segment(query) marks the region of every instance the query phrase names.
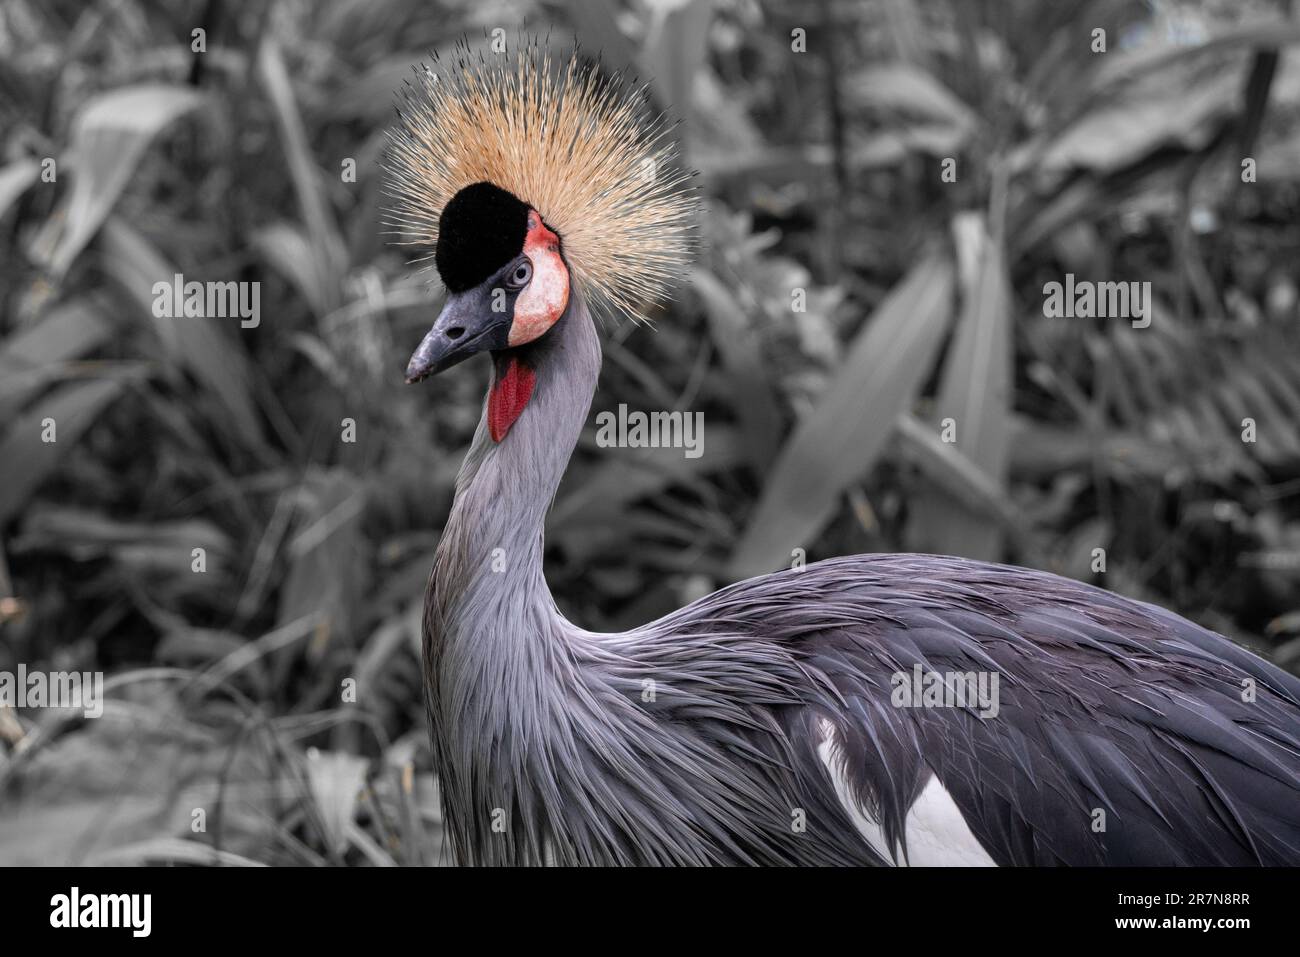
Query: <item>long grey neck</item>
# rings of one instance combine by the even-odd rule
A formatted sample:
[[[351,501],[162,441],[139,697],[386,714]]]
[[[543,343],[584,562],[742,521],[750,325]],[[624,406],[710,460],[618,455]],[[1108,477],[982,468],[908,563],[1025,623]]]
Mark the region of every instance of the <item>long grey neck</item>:
[[[493,645],[541,636],[505,634],[506,627],[556,611],[542,572],[543,522],[587,417],[599,375],[601,356],[599,339],[585,304],[575,289],[568,310],[528,357],[536,372],[535,392],[501,443],[494,442],[488,431],[486,405],[473,441],[457,478],[455,501],[439,547],[436,569],[439,603],[447,640],[464,639],[473,631],[478,641]]]
[[[538,730],[563,727],[565,709],[582,683],[574,642],[579,632],[560,616],[543,576],[543,522],[589,411],[602,361],[598,338],[587,310],[575,289],[567,312],[529,354],[537,375],[532,397],[501,443],[491,440],[485,409],[457,482],[454,504],[439,545],[425,611],[424,663],[435,758],[452,844],[460,861],[542,860],[546,853],[539,831],[524,824],[542,812],[514,770],[539,751]],[[500,817],[508,813],[520,817],[509,824],[509,841],[497,833]]]

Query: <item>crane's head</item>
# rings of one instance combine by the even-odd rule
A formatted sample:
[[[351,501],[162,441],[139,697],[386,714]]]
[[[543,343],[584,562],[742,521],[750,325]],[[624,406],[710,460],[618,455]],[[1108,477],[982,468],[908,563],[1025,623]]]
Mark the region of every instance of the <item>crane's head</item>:
[[[642,89],[630,89],[620,76],[601,75],[574,52],[556,66],[535,41],[513,58],[502,55],[474,56],[465,48],[453,63],[424,69],[405,93],[401,125],[393,137],[388,191],[399,200],[389,221],[413,244],[429,247],[447,294],[443,309],[409,361],[405,379],[413,383],[485,350],[493,354],[495,374],[487,411],[492,439],[501,441],[530,398],[535,380],[523,347],[545,335],[564,315],[575,287],[596,310],[639,319],[641,307],[662,299],[688,254],[695,202],[660,119],[645,118]]]
[[[478,352],[491,351],[496,358],[496,382],[489,398],[489,428],[494,440],[500,441],[528,402],[532,389],[532,370],[514,350],[541,337],[561,318],[569,302],[570,277],[557,234],[543,221],[539,212],[508,192],[486,181],[463,187],[441,211],[435,263],[448,294],[441,313],[412,356],[406,370],[406,382],[415,382],[448,368]]]

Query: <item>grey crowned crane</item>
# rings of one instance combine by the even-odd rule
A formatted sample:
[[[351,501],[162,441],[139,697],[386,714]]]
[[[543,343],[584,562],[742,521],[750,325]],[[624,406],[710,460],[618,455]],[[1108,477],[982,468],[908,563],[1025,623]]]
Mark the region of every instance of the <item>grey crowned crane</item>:
[[[1266,865],[1300,863],[1300,681],[1218,635],[1170,612],[1041,571],[930,555],[866,555],[833,559],[733,584],[657,621],[621,633],[595,634],[565,619],[549,592],[543,571],[543,521],[589,412],[602,360],[592,313],[628,313],[661,295],[685,260],[692,204],[660,122],[642,118],[637,91],[618,79],[599,78],[574,55],[554,63],[534,46],[519,54],[436,63],[408,89],[391,160],[396,225],[432,248],[447,300],[405,371],[412,383],[486,351],[494,369],[482,416],[458,479],[426,596],[423,654],[434,758],[454,858],[465,864],[559,864]],[[973,702],[951,676],[988,678],[997,700]]]

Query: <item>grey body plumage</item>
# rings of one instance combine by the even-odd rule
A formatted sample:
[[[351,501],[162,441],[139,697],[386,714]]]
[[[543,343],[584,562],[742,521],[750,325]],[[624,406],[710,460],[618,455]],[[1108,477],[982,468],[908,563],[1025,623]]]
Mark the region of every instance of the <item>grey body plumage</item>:
[[[563,317],[537,346],[535,392],[505,442],[490,440],[485,414],[458,479],[455,503],[440,544],[426,607],[424,652],[434,756],[452,849],[458,862],[472,864],[873,864],[907,860],[907,811],[934,775],[988,855],[998,864],[1275,864],[1300,862],[1300,682],[1217,635],[1171,613],[1046,573],[945,557],[908,555],[835,559],[738,583],[650,624],[619,634],[592,634],[565,620],[554,604],[542,573],[543,520],[588,413],[600,367],[599,343],[590,316],[576,293]],[[981,718],[972,708],[900,708],[891,703],[891,677],[919,666],[937,671],[995,672],[1001,677],[999,714]],[[864,840],[834,786],[832,771],[817,748],[833,727],[842,771],[859,806],[878,823],[894,853],[883,857]]]

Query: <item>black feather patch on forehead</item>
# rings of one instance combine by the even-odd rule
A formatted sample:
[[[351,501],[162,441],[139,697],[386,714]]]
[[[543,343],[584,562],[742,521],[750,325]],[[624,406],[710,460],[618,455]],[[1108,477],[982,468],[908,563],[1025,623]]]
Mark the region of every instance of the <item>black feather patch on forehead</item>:
[[[526,238],[528,206],[510,193],[488,182],[480,182],[462,188],[447,204],[440,215],[435,263],[444,284],[450,292],[459,293],[479,285],[521,252]]]

